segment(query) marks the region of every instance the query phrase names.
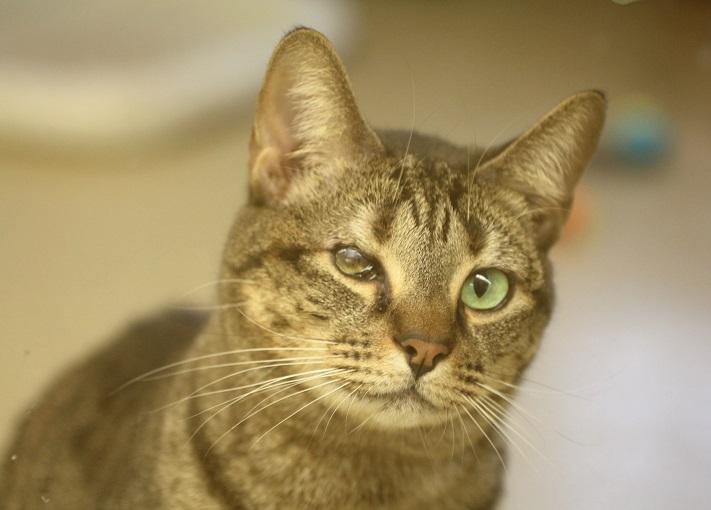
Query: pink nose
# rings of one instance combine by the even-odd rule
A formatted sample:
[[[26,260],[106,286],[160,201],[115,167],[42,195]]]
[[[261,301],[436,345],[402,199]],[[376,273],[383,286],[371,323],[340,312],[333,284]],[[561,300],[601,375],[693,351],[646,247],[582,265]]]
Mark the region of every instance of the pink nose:
[[[427,341],[419,338],[413,338],[411,337],[397,342],[403,347],[411,368],[416,379],[420,377],[434,368],[438,362],[445,358],[450,352],[450,348],[445,344]]]

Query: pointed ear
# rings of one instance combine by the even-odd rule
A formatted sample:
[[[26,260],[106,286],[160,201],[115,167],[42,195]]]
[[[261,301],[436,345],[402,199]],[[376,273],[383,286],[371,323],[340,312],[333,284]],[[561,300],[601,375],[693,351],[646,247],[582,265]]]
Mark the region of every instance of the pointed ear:
[[[277,203],[285,199],[297,180],[304,174],[324,163],[336,168],[339,162],[355,161],[366,154],[382,150],[382,144],[361,117],[355,102],[349,81],[342,64],[330,42],[319,32],[306,28],[299,28],[290,32],[280,41],[271,59],[259,97],[250,144],[250,199],[255,203]]]
[[[572,202],[574,189],[596,147],[605,118],[606,102],[604,94],[598,91],[586,91],[570,97],[541,119],[536,125],[513,142],[481,169],[481,176],[522,194],[525,198],[536,229],[536,235],[539,246],[547,250],[557,239],[561,228],[567,218]]]

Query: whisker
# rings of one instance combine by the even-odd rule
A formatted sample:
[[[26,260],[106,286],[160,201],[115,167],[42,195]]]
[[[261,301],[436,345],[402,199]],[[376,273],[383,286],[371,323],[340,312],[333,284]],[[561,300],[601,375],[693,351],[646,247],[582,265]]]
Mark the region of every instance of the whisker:
[[[187,396],[172,402],[150,412],[152,413],[159,412],[174,406],[190,400],[218,394],[232,392],[266,384],[274,381],[283,380],[309,374],[322,372],[332,370],[327,368],[308,371],[295,374],[291,374],[273,378],[266,381],[261,381],[249,384],[201,393],[206,388],[227,378],[236,376],[250,371],[263,370],[276,367],[287,366],[299,366],[308,365],[312,363],[281,363],[277,364],[248,368],[222,377],[195,390]]]
[[[479,400],[479,404],[496,418],[502,426],[506,427],[511,432],[524,442],[524,444],[530,448],[544,460],[550,463],[550,461],[530,440],[524,433],[520,431],[511,423],[507,419],[506,413],[499,410],[498,411],[490,404],[495,402],[489,396],[483,396],[487,398]],[[488,398],[489,403],[486,402]]]
[[[248,316],[244,313],[245,312],[238,307],[237,306],[236,311],[241,315],[249,322],[263,330],[280,337],[292,340],[300,340],[305,341],[322,343],[329,344],[335,344],[338,343],[331,340],[315,338],[306,337],[295,335],[289,335],[275,331],[262,324]]]
[[[415,126],[416,111],[415,104],[415,89],[414,78],[411,67],[410,70],[410,83],[411,87],[412,109],[412,116],[410,132],[404,155],[402,159],[400,171],[396,185],[396,189],[394,199],[396,202],[400,193],[400,186],[404,171],[405,165],[413,137]]]
[[[207,457],[217,444],[226,436],[251,417],[276,404],[284,400],[320,387],[337,382],[334,378],[325,382],[312,387],[309,387],[282,397],[250,413],[231,427],[217,438],[211,445],[206,452],[205,455]]]
[[[234,425],[231,430],[235,428],[250,417],[258,413],[272,404],[259,408],[260,405],[277,395],[307,381],[337,374],[337,372],[333,372],[304,378],[294,381],[285,381],[265,387],[261,387],[251,391],[248,394],[240,396],[210,407],[209,411],[217,407],[221,407],[201,423],[193,432],[187,442],[192,441],[202,428],[206,425],[219,414],[245,398],[262,391],[266,391],[283,386],[265,397],[258,402],[247,412],[247,416],[241,421]],[[207,410],[205,410],[193,416],[198,416]],[[209,449],[205,455],[209,454]],[[212,446],[216,445],[215,441]],[[218,440],[222,438],[222,435]],[[278,402],[276,401],[271,404]]]
[[[465,413],[467,414],[477,427],[492,447],[500,461],[504,469],[504,470],[508,472],[508,469],[506,465],[500,452],[484,429],[481,426],[478,422],[471,414],[468,409],[464,405],[460,404]]]
[[[447,432],[448,424],[449,423],[447,419],[445,419],[441,434],[437,441],[437,445],[439,445],[442,441]],[[449,418],[449,410],[445,410],[447,418]]]
[[[365,383],[361,383],[360,385],[356,387],[353,391],[345,396],[332,411],[326,424],[324,428],[323,435],[322,437],[325,436],[327,430],[335,414],[340,407],[344,402],[358,391]]]
[[[365,419],[357,426],[349,431],[348,434],[350,434],[354,433],[362,428],[373,418],[377,415],[383,410],[383,406],[381,405],[370,415]]]
[[[555,206],[544,206],[540,207],[527,209],[512,219],[517,220],[525,216],[539,213],[543,212],[554,211],[560,211],[565,212],[569,210],[568,208]]]
[[[223,310],[240,307],[244,305],[246,301],[235,303],[229,303],[213,305],[179,305],[181,304],[169,306],[170,308],[178,310],[195,311],[202,311]]]
[[[473,172],[475,176],[477,172],[480,167],[482,162],[489,151],[495,145],[498,140],[511,126],[519,121],[519,117],[516,117],[509,122],[500,130],[497,133],[481,154],[474,168]]]
[[[334,407],[338,404],[342,403],[349,394],[346,394],[346,396],[338,402],[334,402],[325,409],[317,423],[312,434],[312,440],[318,430],[318,429],[328,413],[333,409],[335,411]],[[354,383],[348,382],[349,385]]]
[[[186,418],[189,419],[206,413],[218,407],[223,407],[214,414],[216,415],[232,405],[240,401],[244,398],[260,391],[272,389],[287,385],[287,389],[307,381],[337,374],[343,369],[322,369],[325,371],[312,375],[305,375],[298,378],[278,381],[270,380],[264,382],[258,387],[256,391],[251,391],[246,394],[240,395],[231,398],[227,400],[204,409]],[[266,399],[263,399],[254,406],[250,411],[254,409]],[[274,393],[270,396],[277,394],[284,390],[284,389]],[[214,417],[214,415],[208,418],[207,422]],[[202,428],[203,423],[198,429]]]
[[[324,350],[329,350],[324,347],[306,347],[302,348],[294,347],[270,347],[266,348],[255,348],[239,349],[208,354],[195,357],[175,362],[150,370],[127,381],[110,393],[112,395],[120,391],[133,384],[162,371],[177,367],[182,365],[213,358],[237,354],[256,352],[277,351],[301,351]]]
[[[262,369],[274,368],[286,366],[301,366],[314,364],[325,363],[325,361],[321,362],[311,361],[304,361],[300,362],[292,361],[293,362],[277,363],[270,365],[263,365],[240,370],[223,376],[204,385],[193,391],[189,396],[196,396],[204,390],[223,381],[245,373]],[[204,395],[208,395],[229,392],[241,388],[239,387],[231,387],[218,390],[214,390],[203,394]],[[327,369],[319,369],[322,370],[329,370]]]
[[[470,220],[470,216],[471,194],[471,178],[470,155],[470,148],[468,144],[466,148],[467,152],[467,166],[466,170],[467,190],[467,212],[466,217],[468,223]]]
[[[196,433],[210,420],[232,405],[241,401],[248,397],[261,392],[283,387],[282,389],[271,394],[271,396],[301,383],[302,379],[291,379],[293,380],[274,381],[270,380],[262,383],[256,388],[240,395],[233,397],[221,402],[205,408],[184,418],[190,420],[207,413],[217,408],[221,408],[210,416],[193,432]],[[322,375],[330,375],[328,374],[319,374]]]
[[[513,416],[521,417],[531,429],[538,433],[539,433],[535,423],[531,421],[528,417],[522,414],[518,410],[514,409],[512,413],[488,394],[482,394],[480,395],[476,395],[480,398],[487,401],[493,407],[498,410],[499,414],[505,417],[509,417],[513,420]],[[516,413],[514,416],[514,412]]]
[[[539,418],[529,412],[524,408],[511,399],[506,397],[505,395],[491,387],[480,383],[475,383],[478,385],[498,396],[511,405],[514,411],[515,411],[524,419],[532,425],[535,431],[537,427],[528,420],[532,420],[539,425],[546,427],[552,430],[561,437],[574,444],[580,445],[581,443],[572,438],[555,427],[549,425]],[[581,399],[588,400],[586,397],[580,396]],[[536,381],[528,381],[532,383]]]
[[[255,445],[263,439],[266,435],[291,418],[303,410],[315,403],[325,398],[348,385],[351,382],[347,382],[334,389],[312,400],[306,404],[300,407],[295,411],[280,421],[258,437],[251,445]]]
[[[452,443],[450,455],[450,459],[454,459],[455,445],[455,430],[453,416],[448,410],[447,412],[450,424],[451,432]]]
[[[477,382],[475,384],[488,391],[498,396],[514,408],[523,414],[540,424],[543,425],[542,419],[541,420],[530,413],[512,399],[503,393],[488,385]]]
[[[353,392],[354,396],[351,399],[347,408],[344,423],[344,427],[345,429],[348,425],[348,421],[350,412],[352,406],[355,401],[355,392]],[[366,383],[365,382],[361,384],[361,386]],[[368,391],[363,395],[367,395]]]
[[[535,468],[530,461],[529,457],[525,453],[520,447],[516,441],[514,441],[500,425],[500,420],[495,419],[484,406],[480,405],[480,403],[468,397],[464,397],[476,410],[493,428],[504,440],[513,446],[527,463],[535,470]]]
[[[266,391],[275,390],[270,393],[251,408],[250,412],[257,408],[262,404],[275,396],[296,386],[303,382],[301,379],[296,381],[284,381],[273,384],[267,384],[263,387],[260,387],[247,393],[212,406],[187,418],[189,419],[200,415],[217,407],[220,408],[203,421],[193,432],[188,441],[191,441],[199,433],[201,429],[222,412],[241,401],[253,395]],[[314,376],[309,379],[315,379],[322,376]],[[320,374],[323,375],[331,375],[329,374]]]
[[[216,285],[226,283],[243,283],[252,284],[257,283],[253,280],[238,278],[230,278],[224,279],[213,280],[197,286],[183,294],[180,299],[184,299],[197,292],[205,288]]]
[[[455,410],[460,421],[461,429],[464,433],[470,445],[471,449],[474,454],[477,461],[480,461],[474,445],[472,441],[465,423],[459,410],[456,406]]]
[[[355,396],[351,401],[348,407],[344,424],[344,428],[347,428],[349,415],[352,405],[355,401]],[[364,398],[374,390],[376,386],[373,385],[365,391],[362,396]],[[382,406],[377,409],[375,413],[368,418],[368,420],[371,418],[382,410]],[[363,425],[362,423],[358,428]]]
[[[298,361],[317,361],[337,358],[340,356],[322,356],[318,357],[302,357],[280,358],[265,359],[245,361],[225,363],[194,367],[178,371],[153,376],[142,379],[145,381],[153,381],[184,374],[208,370],[212,370],[222,368],[226,368],[238,366],[268,364],[277,362]]]
[[[434,464],[435,460],[430,449],[430,446],[425,437],[423,433],[422,428],[423,427],[419,426],[417,428],[419,436],[423,445],[423,450],[431,462]]]
[[[589,401],[591,400],[587,397],[578,393],[589,388],[590,385],[581,386],[571,389],[563,389],[557,388],[545,383],[526,378],[521,378],[522,381],[539,386],[545,389],[531,388],[527,388],[520,385],[513,384],[496,378],[486,373],[479,373],[479,375],[483,376],[497,383],[524,393],[553,394],[560,394],[582,400]]]

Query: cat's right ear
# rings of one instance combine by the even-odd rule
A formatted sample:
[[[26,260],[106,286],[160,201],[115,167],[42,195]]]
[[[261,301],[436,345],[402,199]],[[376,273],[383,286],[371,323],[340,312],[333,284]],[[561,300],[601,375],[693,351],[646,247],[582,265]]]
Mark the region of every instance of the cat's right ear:
[[[285,201],[300,187],[296,184],[306,173],[327,168],[337,168],[377,151],[382,151],[382,144],[360,115],[344,67],[331,44],[323,35],[313,29],[299,28],[290,32],[280,41],[270,61],[264,82],[259,96],[250,145],[249,163],[250,171],[250,202],[274,205]]]
[[[510,144],[499,154],[484,165],[479,174],[482,179],[490,179],[521,194],[527,202],[530,216],[534,225],[537,244],[547,250],[556,240],[570,210],[575,186],[580,178],[596,147],[605,118],[606,98],[601,92],[593,90],[579,93],[565,100],[539,121],[536,125]]]

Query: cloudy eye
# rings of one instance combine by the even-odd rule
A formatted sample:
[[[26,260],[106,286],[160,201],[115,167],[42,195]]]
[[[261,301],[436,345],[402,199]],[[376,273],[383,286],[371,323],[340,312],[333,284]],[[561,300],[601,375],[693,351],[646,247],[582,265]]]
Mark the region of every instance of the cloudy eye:
[[[501,305],[506,299],[509,293],[510,284],[508,278],[505,273],[497,269],[491,268],[476,271],[466,279],[461,291],[461,301],[468,307],[477,310],[491,310]]]
[[[341,272],[347,275],[367,279],[372,279],[376,277],[375,265],[357,249],[353,247],[341,247],[335,253],[335,265]]]

